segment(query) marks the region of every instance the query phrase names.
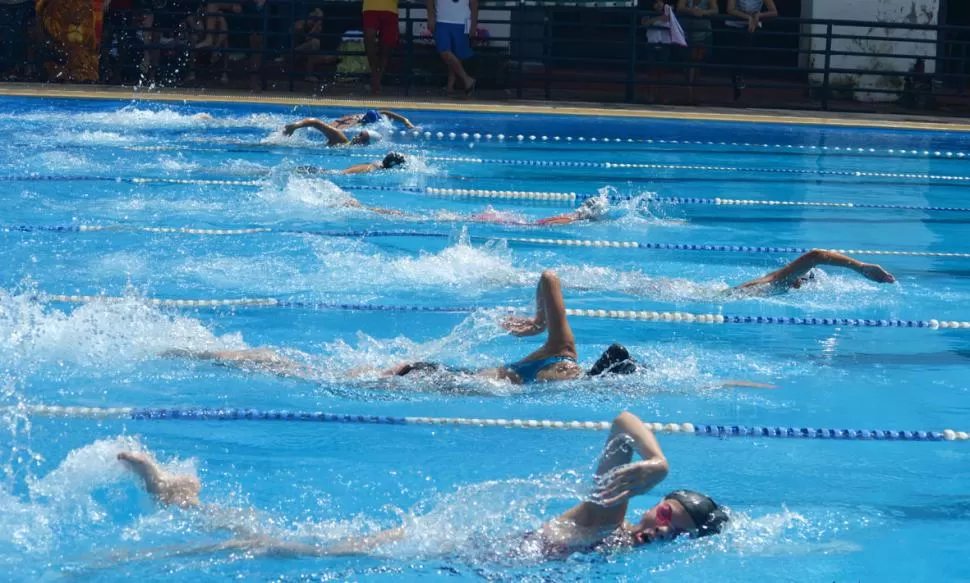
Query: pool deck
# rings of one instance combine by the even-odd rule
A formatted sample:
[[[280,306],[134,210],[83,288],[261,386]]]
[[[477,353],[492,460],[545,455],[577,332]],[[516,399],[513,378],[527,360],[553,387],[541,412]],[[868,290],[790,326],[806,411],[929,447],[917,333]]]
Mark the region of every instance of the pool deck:
[[[428,95],[424,96],[375,98],[362,96],[332,97],[316,97],[284,92],[254,92],[226,90],[215,91],[200,89],[147,89],[113,86],[0,83],[0,96],[200,102],[256,103],[263,104],[340,107],[356,110],[372,108],[492,113],[630,117],[635,118],[771,123],[941,131],[970,132],[970,123],[964,118],[954,118],[910,115],[843,113],[795,110],[747,109],[740,113],[737,109],[707,107],[651,106],[635,104],[608,104],[556,101],[516,100],[455,100]]]

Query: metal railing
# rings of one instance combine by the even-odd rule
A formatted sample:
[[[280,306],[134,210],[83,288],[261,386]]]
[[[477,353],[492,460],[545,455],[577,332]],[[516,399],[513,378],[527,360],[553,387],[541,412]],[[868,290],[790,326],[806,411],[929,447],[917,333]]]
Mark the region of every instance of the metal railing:
[[[497,97],[676,103],[693,102],[830,109],[872,109],[877,102],[914,110],[969,114],[970,60],[970,27],[780,17],[766,21],[755,33],[729,26],[730,16],[711,17],[709,34],[695,26],[697,19],[680,17],[688,36],[688,47],[647,42],[644,20],[657,15],[620,2],[482,2],[478,23],[490,33],[476,43],[470,70],[485,98],[489,89],[498,89]],[[261,7],[249,2],[208,3],[193,14],[174,8],[182,4],[155,2],[150,10],[110,10],[105,16],[99,83],[172,86],[225,84],[240,88],[338,94],[341,82],[368,78],[368,69],[363,39],[347,32],[362,30],[360,2],[305,0],[267,0]],[[401,39],[387,69],[387,83],[406,95],[444,79],[445,70],[426,31],[424,3],[400,4]],[[18,80],[71,81],[71,72],[52,75],[65,50],[39,21],[25,32],[28,42]],[[0,46],[18,32],[0,27]],[[239,13],[226,5],[246,5]]]

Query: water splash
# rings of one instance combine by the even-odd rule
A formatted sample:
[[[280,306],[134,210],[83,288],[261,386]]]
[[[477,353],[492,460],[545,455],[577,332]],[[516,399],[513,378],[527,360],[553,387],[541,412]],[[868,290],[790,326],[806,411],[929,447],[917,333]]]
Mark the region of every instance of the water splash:
[[[67,361],[99,369],[109,363],[114,366],[134,366],[136,362],[173,348],[185,348],[194,350],[239,349],[246,347],[239,334],[215,335],[198,320],[164,312],[148,305],[135,295],[119,303],[92,303],[82,305],[68,312],[37,302],[33,293],[10,294],[0,291],[0,363],[6,366],[34,367],[41,363],[61,364]]]

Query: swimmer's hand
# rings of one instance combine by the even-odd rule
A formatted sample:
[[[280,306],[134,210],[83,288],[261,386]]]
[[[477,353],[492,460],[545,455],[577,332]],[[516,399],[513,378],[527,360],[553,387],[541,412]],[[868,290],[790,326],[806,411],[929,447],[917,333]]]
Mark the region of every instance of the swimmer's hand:
[[[291,136],[297,128],[297,124],[287,124],[283,129],[283,135],[286,136]]]
[[[895,283],[896,281],[894,276],[879,265],[875,264],[865,264],[860,268],[860,273],[869,280],[880,283]]]
[[[508,316],[501,322],[501,326],[511,334],[515,336],[521,337],[537,335],[545,330],[545,326],[540,325],[534,318],[528,318],[513,316]]]
[[[631,498],[645,493],[654,485],[656,470],[648,461],[643,461],[619,466],[597,478],[597,486],[590,496],[590,500],[599,506],[610,507],[623,503]]]

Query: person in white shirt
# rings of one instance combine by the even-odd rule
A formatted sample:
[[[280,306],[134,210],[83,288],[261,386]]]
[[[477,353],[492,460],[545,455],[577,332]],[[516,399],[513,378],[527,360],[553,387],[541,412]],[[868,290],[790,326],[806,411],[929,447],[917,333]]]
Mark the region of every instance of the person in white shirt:
[[[462,62],[474,55],[470,45],[470,38],[476,34],[478,18],[478,0],[427,0],[428,29],[435,39],[436,48],[448,68],[448,79],[446,90],[450,95],[454,90],[456,79],[461,79],[466,96],[470,96],[475,88],[476,80],[465,72]]]

